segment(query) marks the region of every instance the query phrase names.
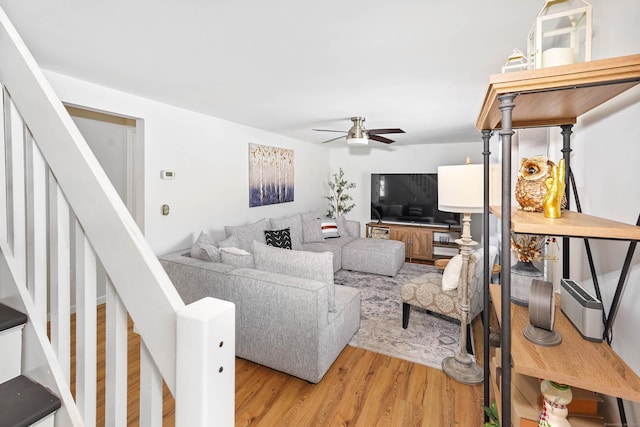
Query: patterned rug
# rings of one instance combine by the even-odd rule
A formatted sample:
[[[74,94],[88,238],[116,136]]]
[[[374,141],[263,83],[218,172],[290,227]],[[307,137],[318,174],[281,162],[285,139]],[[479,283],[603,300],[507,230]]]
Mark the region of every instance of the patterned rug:
[[[401,286],[412,278],[427,274],[440,274],[441,270],[427,265],[406,263],[394,278],[359,272],[341,270],[335,273],[335,284],[358,288],[361,292],[361,326],[350,342],[350,345],[432,367],[441,369],[441,362],[443,358],[454,355],[459,349],[460,326],[412,306],[408,329],[402,329],[402,301],[400,293]]]

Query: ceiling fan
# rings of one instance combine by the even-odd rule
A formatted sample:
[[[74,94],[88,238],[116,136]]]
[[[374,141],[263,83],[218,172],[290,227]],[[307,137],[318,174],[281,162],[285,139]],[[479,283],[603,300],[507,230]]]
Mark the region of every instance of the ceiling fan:
[[[314,131],[329,132],[336,132],[345,133],[346,135],[324,141],[321,143],[326,143],[337,140],[342,138],[346,138],[348,144],[364,145],[368,144],[369,139],[384,143],[389,144],[395,141],[379,135],[383,134],[406,133],[401,129],[397,128],[379,129],[365,129],[363,125],[365,118],[363,117],[352,117],[351,120],[353,123],[352,127],[347,131],[319,129],[313,129]]]

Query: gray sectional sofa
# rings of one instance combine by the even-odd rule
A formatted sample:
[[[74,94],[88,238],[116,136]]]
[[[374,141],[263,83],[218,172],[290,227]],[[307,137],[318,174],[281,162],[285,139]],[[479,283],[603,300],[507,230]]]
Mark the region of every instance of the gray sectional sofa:
[[[404,261],[404,243],[360,238],[360,226],[358,222],[339,219],[332,233],[340,237],[327,238],[322,235],[320,214],[313,212],[280,219],[262,220],[250,225],[225,227],[227,239],[215,243],[206,233],[202,233],[192,247],[158,257],[180,295],[187,304],[205,297],[213,297],[233,302],[236,306],[236,355],[314,383],[318,383],[360,326],[360,292],[356,289],[334,284],[334,272],[343,267],[344,261],[354,269],[375,270],[388,275],[395,275]],[[287,228],[292,250],[266,245],[265,231],[280,231]]]

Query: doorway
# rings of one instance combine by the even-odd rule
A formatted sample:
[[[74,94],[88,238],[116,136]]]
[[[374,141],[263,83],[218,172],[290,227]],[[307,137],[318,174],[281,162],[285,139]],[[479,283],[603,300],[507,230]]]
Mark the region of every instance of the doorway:
[[[144,234],[144,182],[143,178],[144,158],[142,127],[143,121],[139,119],[93,110],[78,106],[64,105],[83,136],[137,224]]]

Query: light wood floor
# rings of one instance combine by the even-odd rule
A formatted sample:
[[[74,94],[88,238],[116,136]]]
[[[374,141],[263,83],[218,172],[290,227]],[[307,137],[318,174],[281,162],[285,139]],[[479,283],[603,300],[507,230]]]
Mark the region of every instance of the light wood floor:
[[[463,385],[450,379],[440,370],[352,347],[347,346],[319,384],[313,384],[242,359],[236,359],[236,426],[290,426],[294,427],[347,426],[439,426],[474,427],[483,424],[482,399],[483,387]],[[128,426],[137,426],[139,406],[139,336],[133,333],[131,321],[129,327],[129,367]],[[97,426],[104,426],[104,305],[98,307],[98,390]],[[164,395],[164,426],[174,426],[174,401],[165,386]],[[482,342],[475,325],[476,342]]]

